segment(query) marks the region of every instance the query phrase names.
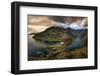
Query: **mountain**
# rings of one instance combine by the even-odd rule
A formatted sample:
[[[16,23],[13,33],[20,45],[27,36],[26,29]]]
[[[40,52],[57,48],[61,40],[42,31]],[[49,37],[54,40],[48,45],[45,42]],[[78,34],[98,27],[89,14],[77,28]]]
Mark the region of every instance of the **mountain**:
[[[54,26],[52,27],[51,27],[42,32],[35,34],[32,38],[39,42],[44,43],[47,45],[45,49],[47,50],[47,53],[44,52],[44,49],[38,52],[41,52],[41,54],[45,54],[46,55],[41,55],[44,57],[42,58],[43,57],[38,57],[38,59],[43,60],[41,59],[55,59],[59,58],[57,59],[62,58],[86,58],[87,56],[87,34],[88,30],[83,28],[84,29],[73,29],[70,27],[65,28],[56,26],[56,27]],[[40,53],[37,53],[39,54],[40,56]]]
[[[53,27],[55,26],[51,27],[40,33],[35,34],[35,36],[33,36],[33,38],[39,41],[45,42],[46,43],[55,42],[55,43],[63,41],[65,39],[70,39],[71,41],[72,37],[69,33],[68,35],[68,31],[66,29],[59,27]]]
[[[69,27],[65,28],[59,27],[53,27],[55,26],[51,27],[42,32],[35,34],[36,35],[32,37],[35,39],[43,42],[50,41],[58,41],[59,42],[63,40],[64,39],[73,39],[77,37],[83,37],[86,32],[87,34],[87,29],[76,29],[78,30],[74,29],[73,29]]]

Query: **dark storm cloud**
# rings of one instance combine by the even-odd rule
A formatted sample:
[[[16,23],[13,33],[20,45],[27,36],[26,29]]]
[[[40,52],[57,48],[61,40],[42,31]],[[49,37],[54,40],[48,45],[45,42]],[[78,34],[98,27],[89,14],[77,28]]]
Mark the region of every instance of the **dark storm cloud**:
[[[82,26],[87,26],[88,24],[88,23],[87,19],[88,21],[87,17],[78,17],[64,16],[49,16],[35,15],[28,15],[28,24],[31,25],[36,25],[43,26],[41,25],[46,26],[52,26],[57,24],[58,23],[67,23],[72,24],[70,23],[75,23]]]

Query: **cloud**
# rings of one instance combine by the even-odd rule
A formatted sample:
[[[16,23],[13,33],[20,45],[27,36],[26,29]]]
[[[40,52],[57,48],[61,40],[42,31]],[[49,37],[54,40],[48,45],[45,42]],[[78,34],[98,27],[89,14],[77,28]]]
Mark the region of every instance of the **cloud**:
[[[43,31],[50,27],[55,26],[59,26],[57,25],[61,26],[65,26],[65,27],[69,25],[67,24],[71,25],[70,24],[74,23],[78,25],[83,27],[86,26],[87,26],[87,21],[88,23],[87,19],[88,21],[87,17],[75,17],[65,16],[67,17],[63,16],[45,16],[39,15],[41,16],[37,15],[28,15],[28,30],[29,28],[28,32],[31,33],[31,32],[36,33]],[[64,24],[66,25],[61,25]]]
[[[49,16],[28,16],[28,25],[31,25],[35,26],[33,25],[42,26],[51,26],[55,24],[56,22],[48,17]]]

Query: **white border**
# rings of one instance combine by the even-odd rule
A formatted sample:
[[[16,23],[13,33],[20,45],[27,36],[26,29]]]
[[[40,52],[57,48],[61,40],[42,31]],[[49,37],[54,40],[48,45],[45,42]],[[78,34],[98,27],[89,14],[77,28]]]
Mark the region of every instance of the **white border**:
[[[20,7],[20,70],[38,69],[54,68],[69,67],[73,67],[88,66],[94,66],[94,11],[90,10],[92,11],[88,10],[83,10],[79,9],[81,10],[76,9],[78,10],[74,9],[64,9],[50,8],[34,7],[27,7],[23,6],[25,7]],[[86,59],[75,59],[69,60],[71,59],[59,60],[52,60],[36,61],[27,61],[28,58],[26,57],[28,57],[27,54],[28,51],[27,50],[28,46],[27,48],[27,14],[40,15],[50,15],[54,16],[52,15],[61,16],[77,16],[88,17],[88,58]]]

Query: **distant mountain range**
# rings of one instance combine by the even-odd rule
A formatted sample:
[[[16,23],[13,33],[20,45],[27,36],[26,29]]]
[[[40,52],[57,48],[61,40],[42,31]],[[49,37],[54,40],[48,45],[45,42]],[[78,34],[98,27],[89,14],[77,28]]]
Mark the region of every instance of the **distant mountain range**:
[[[67,29],[65,28],[70,28],[74,30],[87,29],[87,27],[84,27],[75,23],[70,23],[72,24],[66,23],[59,23],[55,26],[64,28]]]

